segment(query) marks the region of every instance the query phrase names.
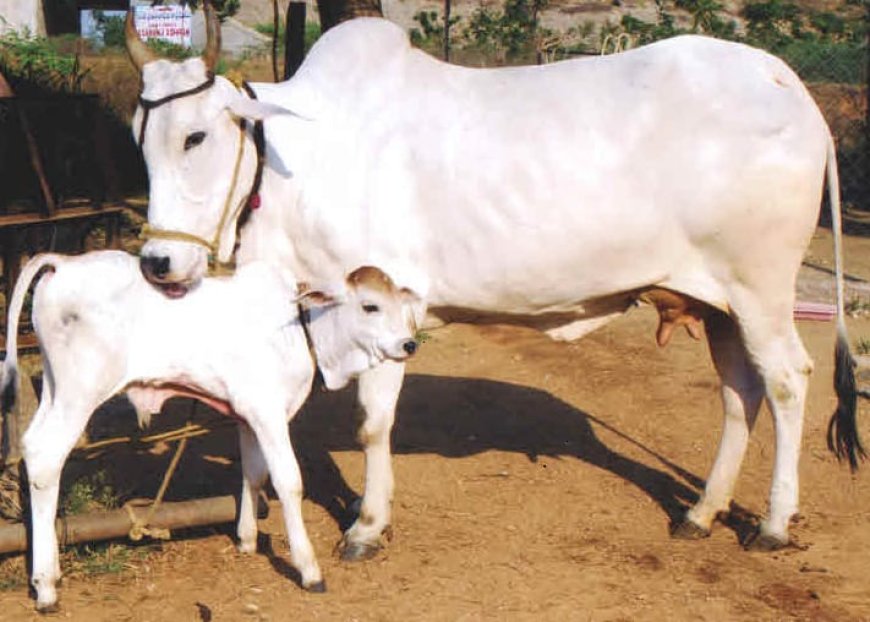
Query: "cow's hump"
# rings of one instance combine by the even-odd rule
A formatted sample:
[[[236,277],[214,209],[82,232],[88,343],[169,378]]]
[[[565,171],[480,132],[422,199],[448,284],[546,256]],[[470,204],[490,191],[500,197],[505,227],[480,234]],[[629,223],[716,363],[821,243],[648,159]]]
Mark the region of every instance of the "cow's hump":
[[[385,19],[363,17],[345,22],[331,29],[320,38],[311,49],[297,75],[303,75],[308,72],[315,72],[320,76],[331,75],[344,78],[357,73],[364,74],[395,60],[411,49],[407,35],[399,26]]]

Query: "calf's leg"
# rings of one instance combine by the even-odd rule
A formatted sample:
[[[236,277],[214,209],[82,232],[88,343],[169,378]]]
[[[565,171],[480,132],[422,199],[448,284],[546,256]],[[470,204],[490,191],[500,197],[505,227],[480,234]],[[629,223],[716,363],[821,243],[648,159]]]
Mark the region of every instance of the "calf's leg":
[[[36,608],[43,613],[56,610],[58,600],[56,586],[61,577],[55,521],[57,510],[60,476],[65,460],[84,430],[93,408],[80,405],[74,406],[44,399],[23,438],[24,458],[28,473],[32,524],[32,569],[31,582],[37,594]]]
[[[289,543],[292,564],[300,573],[302,586],[309,591],[322,592],[326,590],[315,554],[304,525],[301,505],[303,488],[301,474],[291,443],[284,413],[268,421],[256,418],[248,419],[268,468],[272,483],[281,503]],[[256,501],[249,499],[252,504]]]
[[[239,423],[238,427],[243,481],[239,510],[239,519],[237,530],[239,551],[243,553],[256,553],[258,531],[257,522],[257,515],[258,495],[264,484],[268,473],[268,468],[254,433],[246,423]]]

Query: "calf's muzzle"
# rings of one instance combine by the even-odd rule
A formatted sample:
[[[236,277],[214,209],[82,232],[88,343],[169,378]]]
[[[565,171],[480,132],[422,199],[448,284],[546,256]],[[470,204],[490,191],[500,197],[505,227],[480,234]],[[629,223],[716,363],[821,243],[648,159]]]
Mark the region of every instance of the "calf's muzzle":
[[[412,356],[416,351],[418,346],[417,342],[413,339],[409,339],[402,344],[402,349],[406,352],[408,356]]]

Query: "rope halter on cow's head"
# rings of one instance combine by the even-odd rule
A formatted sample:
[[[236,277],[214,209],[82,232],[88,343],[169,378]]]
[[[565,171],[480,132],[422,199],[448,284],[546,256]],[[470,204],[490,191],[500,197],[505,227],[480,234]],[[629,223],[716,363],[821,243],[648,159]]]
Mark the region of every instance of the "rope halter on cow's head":
[[[216,264],[219,251],[222,232],[227,223],[233,204],[232,198],[237,185],[239,173],[244,152],[246,126],[246,122],[243,118],[239,123],[239,137],[235,160],[232,171],[230,186],[226,196],[219,221],[211,241],[188,232],[155,228],[146,223],[142,228],[140,234],[140,239],[146,240],[151,239],[162,239],[186,242],[204,246],[209,252],[210,263],[214,260]],[[255,190],[254,188],[247,196],[251,197]]]
[[[164,239],[191,243],[205,247],[209,252],[209,267],[213,272],[219,253],[222,234],[232,211],[234,195],[244,153],[247,124],[246,119],[240,119],[238,145],[229,188],[215,233],[210,240],[188,232],[153,228],[149,224],[144,225],[140,233],[140,239]],[[216,13],[207,0],[203,4],[207,27],[207,47],[202,57],[207,69],[207,79],[195,87],[152,100],[139,96],[139,103],[144,111],[138,137],[138,147],[142,148],[150,111],[178,99],[199,94],[213,87],[215,83],[214,69],[220,49],[220,31]],[[141,39],[135,27],[132,7],[127,14],[125,26],[126,44],[132,61],[140,72],[145,64],[159,58]],[[243,209],[256,209],[260,204],[259,191],[263,169],[265,142],[262,122],[256,121],[253,134],[257,157],[257,165],[251,189],[246,196]],[[250,98],[256,99],[256,94],[247,83],[233,80],[235,87],[244,89]],[[244,215],[240,213],[238,222],[244,221]]]

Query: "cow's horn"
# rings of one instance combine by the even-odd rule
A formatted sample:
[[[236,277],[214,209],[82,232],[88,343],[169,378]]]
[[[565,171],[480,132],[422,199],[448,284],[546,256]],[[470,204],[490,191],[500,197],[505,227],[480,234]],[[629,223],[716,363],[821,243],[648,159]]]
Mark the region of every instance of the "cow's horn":
[[[157,54],[152,50],[141,40],[135,27],[134,14],[134,10],[132,6],[128,9],[125,24],[125,36],[126,48],[135,67],[140,73],[145,64],[159,58]]]
[[[203,0],[203,7],[205,15],[207,38],[206,48],[203,54],[203,59],[208,69],[213,71],[216,65],[220,51],[221,44],[220,35],[220,27],[217,15],[209,0]]]

